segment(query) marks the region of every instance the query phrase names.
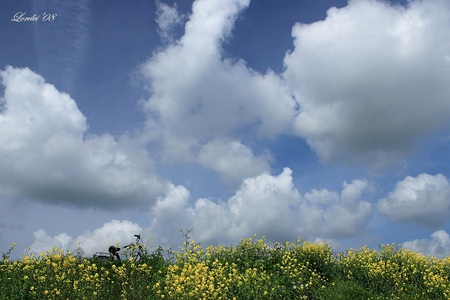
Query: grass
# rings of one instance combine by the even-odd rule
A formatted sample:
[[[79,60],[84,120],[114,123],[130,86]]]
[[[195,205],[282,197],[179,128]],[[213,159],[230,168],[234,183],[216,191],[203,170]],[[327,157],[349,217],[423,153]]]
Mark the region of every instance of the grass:
[[[364,247],[335,254],[327,243],[316,244],[299,240],[295,243],[275,244],[254,237],[241,240],[238,245],[209,247],[205,248],[189,239],[176,251],[157,249],[153,251],[146,250],[141,260],[137,262],[130,258],[120,261],[105,261],[81,256],[82,251],[74,253],[56,249],[38,256],[26,255],[19,260],[9,261],[8,259],[13,247],[3,254],[3,259],[0,263],[0,299],[434,299],[450,299],[450,258],[440,259],[424,256],[393,245],[382,246],[377,250]]]

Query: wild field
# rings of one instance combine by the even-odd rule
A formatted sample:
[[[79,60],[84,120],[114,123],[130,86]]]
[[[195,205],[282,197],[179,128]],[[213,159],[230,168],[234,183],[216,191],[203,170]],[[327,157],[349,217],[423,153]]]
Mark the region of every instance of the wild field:
[[[144,254],[138,262],[133,257],[133,251],[126,253],[121,261],[84,258],[80,249],[74,253],[56,249],[38,256],[25,255],[19,260],[8,260],[12,248],[4,254],[0,265],[0,299],[279,299],[450,299],[450,258],[440,259],[424,256],[401,248],[395,245],[384,245],[377,250],[364,247],[335,254],[328,244],[306,242],[299,240],[294,243],[278,244],[254,237],[241,240],[239,244],[230,246],[204,247],[188,239],[177,251],[158,249],[154,250],[144,249]]]

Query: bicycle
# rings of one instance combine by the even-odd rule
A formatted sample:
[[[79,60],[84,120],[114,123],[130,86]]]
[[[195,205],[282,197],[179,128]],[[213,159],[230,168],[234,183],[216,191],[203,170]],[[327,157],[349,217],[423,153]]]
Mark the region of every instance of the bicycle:
[[[129,253],[130,257],[132,257],[134,261],[139,261],[142,257],[143,248],[140,234],[133,235],[137,238],[135,242],[130,244],[123,247],[125,249],[131,249],[131,252]],[[120,247],[112,246],[111,245],[108,249],[108,253],[104,252],[95,252],[93,256],[93,258],[95,258],[107,261],[111,260],[114,261],[114,260],[121,261],[121,256],[120,258],[119,252],[121,249]]]
[[[142,258],[143,254],[143,248],[140,234],[133,235],[137,238],[135,242],[125,246],[124,245],[124,249],[130,249],[129,255],[134,261],[138,261]]]

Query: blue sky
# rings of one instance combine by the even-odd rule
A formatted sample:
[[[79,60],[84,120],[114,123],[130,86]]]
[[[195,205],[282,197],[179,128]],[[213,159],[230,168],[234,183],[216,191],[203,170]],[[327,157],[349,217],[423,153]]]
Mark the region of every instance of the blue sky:
[[[280,242],[301,238],[313,241],[328,240],[336,250],[395,242],[413,250],[442,257],[450,254],[449,122],[450,118],[450,4],[444,0],[414,1],[380,1],[370,0],[336,1],[254,0],[140,1],[48,1],[5,1],[0,4],[0,66],[1,70],[0,153],[0,246],[5,251],[15,241],[18,253],[46,251],[51,245],[69,249],[79,244],[89,255],[117,242],[130,243],[135,233],[141,233],[157,245],[177,247],[183,239],[179,230],[189,228],[193,239],[204,244],[230,244],[255,234]]]

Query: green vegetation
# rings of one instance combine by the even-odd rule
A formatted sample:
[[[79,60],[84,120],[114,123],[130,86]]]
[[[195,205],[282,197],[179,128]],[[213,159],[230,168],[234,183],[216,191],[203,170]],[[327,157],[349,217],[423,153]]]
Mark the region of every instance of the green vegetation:
[[[238,245],[225,247],[221,246],[204,248],[200,245],[188,239],[178,251],[166,251],[160,248],[152,252],[146,249],[145,254],[138,262],[128,255],[121,261],[109,261],[82,257],[66,251],[55,249],[48,253],[42,253],[38,256],[26,255],[19,260],[8,261],[11,250],[3,254],[3,259],[0,263],[0,299],[434,299],[450,299],[450,258],[440,259],[425,256],[391,245],[382,246],[378,251],[364,247],[335,255],[328,244],[303,242],[299,240],[295,243],[273,244],[255,237],[241,240]]]

